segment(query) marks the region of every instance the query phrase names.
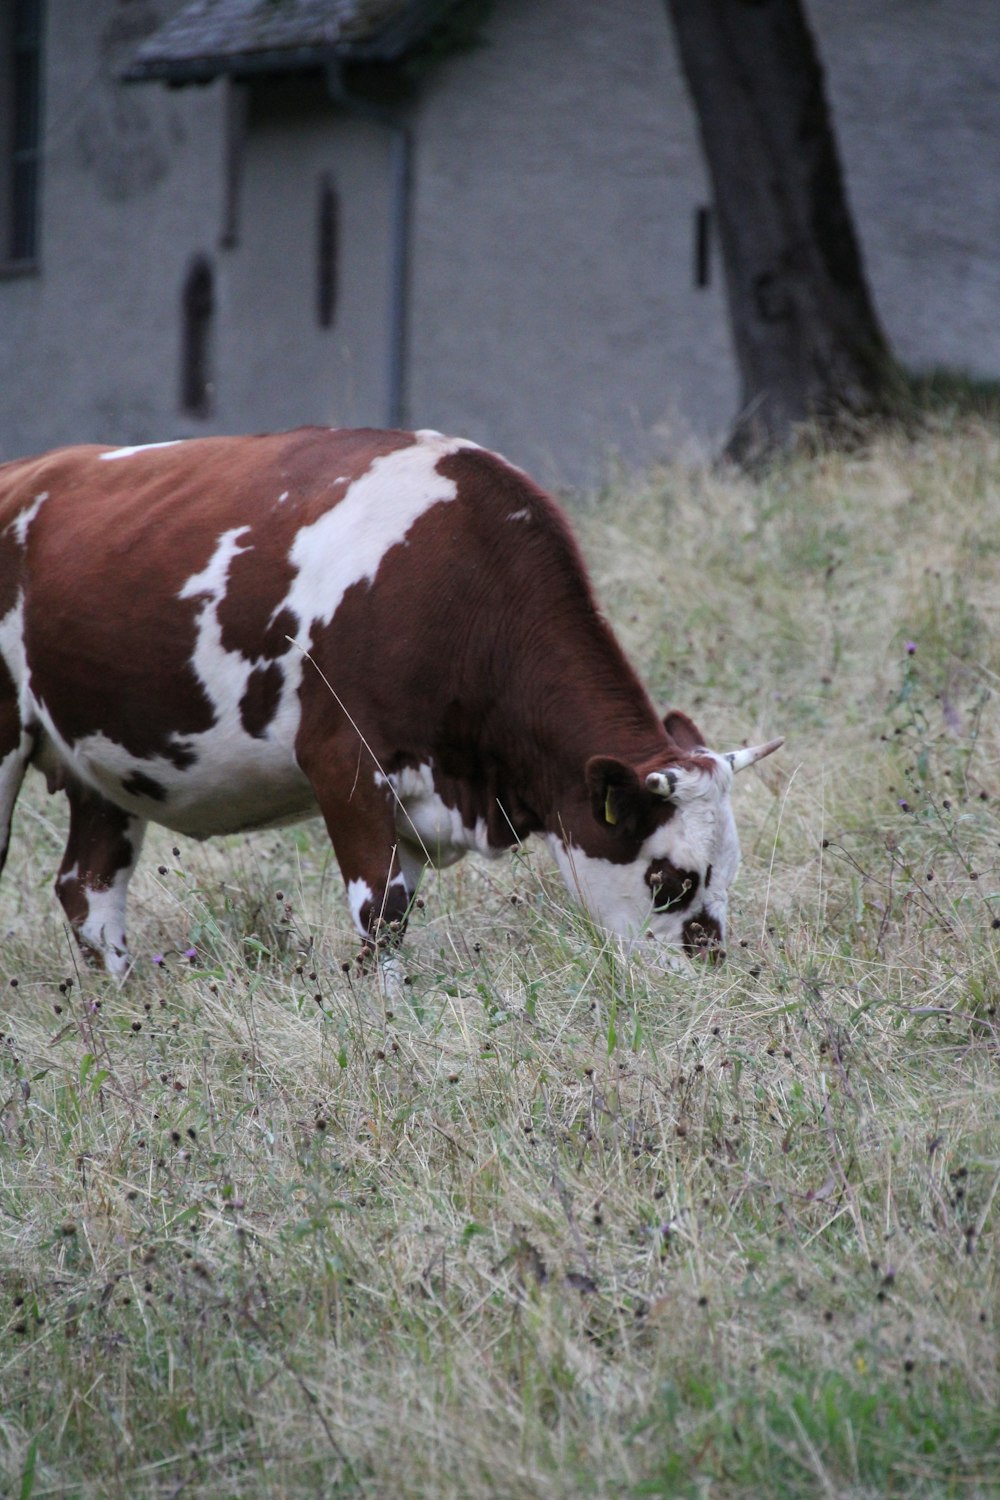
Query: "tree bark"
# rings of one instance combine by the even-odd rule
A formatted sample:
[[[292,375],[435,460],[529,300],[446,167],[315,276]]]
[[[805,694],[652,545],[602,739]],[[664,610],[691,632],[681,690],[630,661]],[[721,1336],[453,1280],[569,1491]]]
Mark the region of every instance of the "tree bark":
[[[758,460],[789,441],[799,423],[866,414],[880,407],[892,362],[868,289],[847,201],[816,48],[799,0],[665,0],[696,111],[711,180],[736,353],[742,380],[742,408],[725,452],[742,463]]]

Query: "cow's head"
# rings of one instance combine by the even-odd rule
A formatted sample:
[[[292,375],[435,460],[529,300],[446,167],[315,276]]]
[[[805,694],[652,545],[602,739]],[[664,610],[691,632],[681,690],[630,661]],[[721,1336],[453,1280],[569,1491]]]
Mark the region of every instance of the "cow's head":
[[[586,764],[589,815],[549,841],[567,883],[601,927],[629,941],[646,938],[669,964],[683,964],[687,957],[724,957],[729,890],[740,863],[740,846],[730,801],[733,776],[782,746],[782,739],[720,755],[705,748],[699,731],[683,714],[671,713],[664,724],[679,753],[669,759],[634,765],[610,756],[595,756]]]

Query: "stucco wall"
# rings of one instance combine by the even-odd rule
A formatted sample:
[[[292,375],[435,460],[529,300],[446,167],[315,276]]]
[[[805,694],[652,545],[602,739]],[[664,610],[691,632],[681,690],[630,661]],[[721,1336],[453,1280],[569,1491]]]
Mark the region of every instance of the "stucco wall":
[[[488,47],[453,59],[437,74],[420,110],[410,409],[423,421],[465,431],[551,480],[597,480],[608,459],[618,454],[633,462],[676,449],[692,433],[709,442],[719,436],[735,408],[737,394],[718,258],[706,289],[693,287],[693,213],[710,199],[693,123],[674,56],[663,0],[509,0],[495,8]]]
[[[946,366],[996,380],[1000,373],[1000,4],[989,0],[805,0],[821,52],[851,202],[873,293],[886,332],[900,360],[917,369]]]
[[[165,7],[139,0],[124,8],[110,0],[47,0],[40,273],[0,282],[0,457],[9,457],[69,441],[152,439],[177,430],[179,298],[189,257],[198,250],[213,252],[219,235],[221,90],[216,87],[176,95],[161,89],[121,89],[115,74]]]
[[[337,425],[384,425],[388,304],[390,183],[388,134],[380,125],[335,114],[320,85],[293,80],[257,93],[249,115],[241,184],[237,245],[220,259],[220,379],[214,424],[236,430],[272,428],[315,422]],[[336,192],[340,227],[337,279],[339,291],[332,327],[320,328],[317,314],[317,225],[320,182],[325,174]]]
[[[391,181],[389,135],[382,125],[334,114],[316,88],[259,94],[245,142],[236,243],[222,248],[226,198],[226,87],[119,86],[114,79],[140,40],[179,0],[48,0],[40,274],[0,281],[0,458],[75,440],[143,441],[207,430],[253,430],[310,421],[381,424],[386,420]],[[415,147],[406,419],[470,434],[555,483],[595,483],[618,455],[629,464],[715,442],[731,421],[739,398],[717,251],[707,288],[693,286],[694,211],[711,196],[662,0],[502,0],[493,10],[487,46],[439,65],[410,115]],[[847,180],[877,307],[897,354],[918,368],[942,364],[1000,378],[1000,70],[994,0],[805,0],[821,46]],[[207,254],[216,271],[215,407],[206,420],[179,412],[181,286],[193,255]],[[316,199],[322,172],[338,187],[342,230],[335,326],[320,330],[316,317]]]

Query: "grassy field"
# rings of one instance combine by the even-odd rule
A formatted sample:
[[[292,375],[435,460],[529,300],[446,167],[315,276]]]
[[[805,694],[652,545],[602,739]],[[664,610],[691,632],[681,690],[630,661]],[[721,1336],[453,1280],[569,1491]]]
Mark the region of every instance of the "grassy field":
[[[406,945],[406,1000],[387,1010],[375,981],[349,972],[355,949],[335,865],[318,826],[201,846],[154,835],[135,881],[130,929],[139,969],[124,990],[78,966],[50,887],[61,850],[62,806],[34,784],[23,798],[0,908],[0,1497],[96,1500],[523,1497],[983,1497],[1000,1495],[1000,1049],[1000,438],[994,428],[940,418],[917,437],[880,436],[859,452],[795,458],[761,481],[671,470],[608,492],[573,512],[607,610],[657,700],[689,710],[719,749],[784,733],[785,749],[739,779],[734,799],[744,846],[726,967],[655,980],[602,946],[571,906],[540,844],[497,866],[470,861],[428,881]]]

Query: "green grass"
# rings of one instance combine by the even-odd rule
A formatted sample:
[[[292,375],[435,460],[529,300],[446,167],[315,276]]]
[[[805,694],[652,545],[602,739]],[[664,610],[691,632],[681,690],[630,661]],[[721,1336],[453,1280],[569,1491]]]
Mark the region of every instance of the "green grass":
[[[0,1497],[95,1500],[384,1497],[984,1497],[1000,1494],[997,1223],[1000,1212],[1000,711],[1000,438],[991,426],[942,414],[913,437],[886,431],[855,452],[800,455],[761,479],[671,469],[579,505],[574,515],[607,609],[657,699],[690,710],[720,749],[784,732],[786,748],[740,778],[734,800],[744,846],[728,965],[709,974],[653,976],[602,946],[573,907],[539,845],[498,866],[470,861],[429,881],[407,941],[405,998],[388,1009],[373,978],[359,976],[338,874],[319,826],[202,846],[154,835],[134,883],[130,931],[140,967],[125,989],[79,966],[51,891],[65,820],[37,779],[23,799],[0,907]]]

